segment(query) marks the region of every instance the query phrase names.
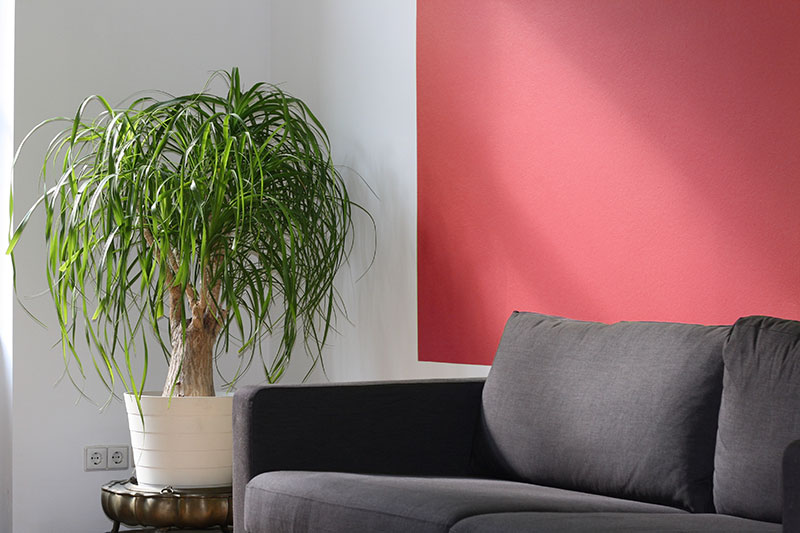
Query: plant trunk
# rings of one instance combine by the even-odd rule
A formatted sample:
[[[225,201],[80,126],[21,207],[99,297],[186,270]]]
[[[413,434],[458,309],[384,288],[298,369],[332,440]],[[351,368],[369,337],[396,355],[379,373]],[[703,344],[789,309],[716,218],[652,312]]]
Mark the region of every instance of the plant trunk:
[[[162,396],[215,396],[213,378],[213,352],[219,328],[217,321],[207,312],[190,320],[184,333],[181,326],[181,311],[173,308],[170,315],[171,338],[172,350],[167,378],[163,389]]]

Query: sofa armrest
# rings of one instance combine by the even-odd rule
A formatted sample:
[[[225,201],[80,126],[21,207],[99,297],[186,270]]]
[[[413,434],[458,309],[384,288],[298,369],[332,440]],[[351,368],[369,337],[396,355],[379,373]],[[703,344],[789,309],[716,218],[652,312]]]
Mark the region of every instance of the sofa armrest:
[[[796,532],[800,531],[800,439],[789,444],[784,452],[783,459],[783,532]]]
[[[235,393],[233,412],[234,454],[233,484],[234,522],[241,524],[244,507],[244,490],[248,481],[260,473],[277,470],[331,471],[409,475],[467,475],[474,435],[479,418],[483,379],[466,379],[336,384],[245,387]]]

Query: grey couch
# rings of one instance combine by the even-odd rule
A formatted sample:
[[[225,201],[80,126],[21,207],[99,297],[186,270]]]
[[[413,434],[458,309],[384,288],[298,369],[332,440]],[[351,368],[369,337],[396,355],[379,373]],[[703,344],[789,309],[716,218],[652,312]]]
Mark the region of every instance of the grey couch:
[[[239,533],[319,531],[324,532],[614,532],[618,531],[749,532],[800,531],[800,442],[800,402],[800,322],[764,317],[745,317],[728,327],[646,322],[592,323],[517,311],[509,319],[487,379],[251,387],[237,392],[234,399],[234,528]]]

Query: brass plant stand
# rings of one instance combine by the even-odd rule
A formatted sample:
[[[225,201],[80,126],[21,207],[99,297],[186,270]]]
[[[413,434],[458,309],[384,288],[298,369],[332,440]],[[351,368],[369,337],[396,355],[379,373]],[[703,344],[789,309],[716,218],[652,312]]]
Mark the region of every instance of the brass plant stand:
[[[170,528],[189,529],[203,529],[219,527],[223,533],[229,533],[228,526],[233,525],[232,487],[210,488],[175,489],[171,487],[157,488],[139,486],[133,477],[128,480],[111,481],[101,487],[101,501],[104,512],[114,523],[110,533],[118,533],[121,523],[133,526],[155,527],[157,532],[167,532]]]

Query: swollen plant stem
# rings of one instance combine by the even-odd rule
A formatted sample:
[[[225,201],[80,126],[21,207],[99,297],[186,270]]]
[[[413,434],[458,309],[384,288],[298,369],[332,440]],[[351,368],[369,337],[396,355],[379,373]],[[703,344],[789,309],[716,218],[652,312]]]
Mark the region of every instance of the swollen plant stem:
[[[213,323],[210,327],[205,321],[196,323],[193,319],[183,332],[179,323],[174,327],[172,337],[172,350],[167,378],[162,395],[167,396],[215,396],[213,378],[213,353],[216,340],[216,327]]]

